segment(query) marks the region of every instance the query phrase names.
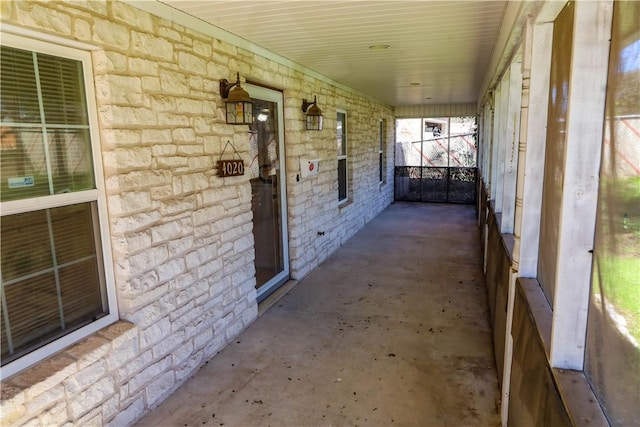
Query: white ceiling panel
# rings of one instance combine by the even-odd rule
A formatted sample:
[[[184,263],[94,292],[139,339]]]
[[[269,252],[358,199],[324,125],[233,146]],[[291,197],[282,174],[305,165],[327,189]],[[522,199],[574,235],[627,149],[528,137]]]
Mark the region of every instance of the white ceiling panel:
[[[281,1],[237,0],[233,1],[213,0],[209,1],[163,0],[166,4],[263,47],[343,84],[354,88],[392,106],[430,104],[472,103],[477,101],[481,85],[497,36],[506,5],[506,1],[372,1],[368,0],[330,1],[285,0]],[[387,50],[370,50],[372,45],[390,45]]]

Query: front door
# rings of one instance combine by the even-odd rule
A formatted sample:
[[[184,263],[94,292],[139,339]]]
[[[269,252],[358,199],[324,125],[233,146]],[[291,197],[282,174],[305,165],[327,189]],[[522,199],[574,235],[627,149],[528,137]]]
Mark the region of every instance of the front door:
[[[250,157],[248,169],[251,175],[253,226],[257,297],[259,303],[289,279],[289,270],[286,197],[285,167],[283,120],[283,93],[256,86],[247,85],[253,104],[254,121],[250,128]]]

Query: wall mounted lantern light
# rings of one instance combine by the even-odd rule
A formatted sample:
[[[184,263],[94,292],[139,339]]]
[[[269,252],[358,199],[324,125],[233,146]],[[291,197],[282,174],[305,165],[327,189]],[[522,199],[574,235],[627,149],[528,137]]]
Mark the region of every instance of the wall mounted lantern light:
[[[323,130],[323,118],[322,113],[320,109],[317,105],[316,97],[314,96],[314,102],[309,102],[303,98],[302,111],[306,113],[306,130]]]
[[[237,73],[237,79],[235,83],[231,83],[224,79],[220,79],[220,93],[222,97],[226,102],[226,124],[248,125],[253,123],[253,105],[249,96],[248,92],[241,87],[240,82],[239,73]]]

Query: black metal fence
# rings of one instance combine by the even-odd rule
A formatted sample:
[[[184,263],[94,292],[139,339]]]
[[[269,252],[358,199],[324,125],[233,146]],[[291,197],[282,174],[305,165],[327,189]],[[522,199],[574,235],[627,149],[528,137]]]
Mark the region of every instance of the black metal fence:
[[[398,201],[413,201],[470,204],[474,204],[476,200],[477,167],[442,167],[408,166],[395,166],[394,200]]]

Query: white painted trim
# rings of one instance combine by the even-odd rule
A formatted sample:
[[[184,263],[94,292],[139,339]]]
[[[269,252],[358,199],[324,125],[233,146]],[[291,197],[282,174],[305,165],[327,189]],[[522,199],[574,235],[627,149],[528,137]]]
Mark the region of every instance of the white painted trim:
[[[379,182],[378,180],[379,186],[384,185],[386,175],[385,166],[385,151],[386,147],[385,128],[385,119],[380,118],[378,124],[379,138],[378,157],[383,156],[379,160]]]
[[[60,207],[73,204],[92,202],[98,200],[98,191],[94,189],[82,191],[37,197],[9,201],[5,202],[0,202],[0,215],[4,216],[17,214],[30,211]]]
[[[482,148],[483,154],[482,171],[482,175],[485,185],[485,191],[490,198],[491,192],[490,185],[491,187],[492,149],[493,145],[492,141],[493,111],[489,102],[487,102],[484,107],[483,122],[483,143]]]
[[[520,123],[520,115],[522,96],[522,64],[521,59],[516,59],[511,65],[509,73],[509,78],[508,82],[509,88],[507,111],[505,115],[505,137],[504,146],[505,150],[503,184],[503,194],[501,222],[500,227],[501,233],[514,233],[516,190],[518,167],[518,155]]]
[[[580,1],[575,3],[573,43],[566,136],[566,150],[558,243],[558,257],[555,281],[552,334],[550,356],[551,367],[582,370],[584,365],[584,353],[591,278],[592,256],[590,251],[593,247],[595,228],[604,114],[613,4],[612,0]]]
[[[504,65],[510,56],[510,43],[513,43],[513,39],[519,39],[521,30],[518,23],[531,7],[532,1],[509,1],[506,6],[497,39],[495,40],[493,51],[481,86],[479,102],[482,102],[482,95],[488,92],[492,86],[496,86],[504,69],[509,67]]]
[[[523,31],[527,17],[535,17],[536,23],[552,22],[567,4],[568,0],[550,1],[535,1],[526,0],[509,2],[503,16],[500,29],[488,67],[482,82],[478,104],[482,104],[488,95],[491,88],[496,86],[502,74],[507,67],[508,61],[513,55],[515,48],[520,43],[523,36]]]
[[[508,288],[507,315],[506,320],[505,341],[503,365],[503,377],[501,391],[502,389],[501,414],[502,426],[508,426],[508,413],[510,393],[510,383],[512,367],[513,353],[513,345],[514,341],[512,336],[513,316],[515,300],[516,284],[518,275],[516,270],[510,269]]]
[[[91,60],[91,53],[87,50],[82,50],[64,45],[53,44],[44,40],[44,35],[40,33],[40,38],[33,38],[22,35],[24,34],[10,33],[5,33],[5,25],[3,24],[0,34],[2,41],[2,45],[9,46],[25,50],[34,51],[40,53],[62,57],[83,62]],[[28,34],[33,34],[34,32],[26,30],[22,32]],[[16,31],[19,29],[15,27]]]
[[[535,18],[536,24],[553,23],[557,17],[564,8],[568,2],[568,0],[560,1],[554,0],[556,1],[544,1],[539,11]]]
[[[105,177],[103,168],[102,147],[100,136],[97,103],[95,91],[95,82],[91,57],[82,62],[85,88],[85,95],[87,99],[87,107],[94,173],[94,181],[96,186],[97,196],[98,224],[100,231],[100,235],[102,254],[102,262],[106,294],[110,315],[109,313],[110,324],[119,319],[119,314],[114,273],[115,265],[112,252],[109,214],[106,193]]]
[[[504,183],[506,166],[505,163],[508,137],[509,109],[511,71],[509,67],[503,77],[500,83],[500,98],[498,101],[500,106],[498,124],[496,127],[497,141],[496,181],[495,190],[495,213],[502,213],[504,194]],[[501,223],[497,225],[501,230]]]
[[[487,271],[488,261],[488,251],[489,229],[488,224],[486,224],[489,214],[490,210],[488,205],[483,213],[480,214],[485,215],[485,219],[484,234],[483,232],[484,238],[484,242],[483,249],[484,254],[483,271],[486,276]]]
[[[493,120],[490,137],[491,139],[491,149],[490,170],[491,168],[490,189],[489,198],[495,202],[498,189],[498,176],[499,142],[499,131],[501,112],[501,105],[500,101],[501,97],[502,85],[499,84],[494,92],[494,107]]]
[[[477,125],[476,129],[476,163],[477,169],[481,174],[484,170],[484,147],[485,143],[484,136],[484,119],[484,114],[485,106],[479,110],[476,120]]]
[[[519,259],[519,276],[533,278],[537,277],[537,270],[540,234],[540,224],[544,171],[549,90],[553,31],[553,22],[534,25],[532,31],[532,39],[525,42],[531,50],[531,64],[529,90],[529,103],[526,134],[521,135],[521,140],[526,143],[524,165],[522,199]]]
[[[346,109],[336,108],[336,118],[338,113],[344,114],[345,118],[345,127],[342,134],[346,136],[346,140],[345,155],[337,155],[337,160],[346,160],[346,168],[345,175],[346,196],[343,200],[338,200],[338,206],[342,206],[352,200],[349,193],[350,188],[349,183],[350,174],[349,171],[349,144],[350,144],[348,132],[348,114]]]
[[[279,164],[278,181],[280,196],[281,226],[283,255],[283,270],[258,289],[256,294],[257,300],[261,300],[265,294],[272,292],[276,286],[283,284],[289,278],[290,274],[289,244],[288,227],[287,189],[286,184],[286,156],[284,130],[284,96],[282,92],[262,87],[249,84],[245,84],[244,87],[249,93],[251,97],[276,103],[278,111],[277,117],[278,121],[278,156]]]
[[[35,40],[54,44],[58,47],[62,46],[83,51],[88,51],[100,49],[100,47],[98,46],[75,40],[41,32],[7,23],[1,22],[2,42],[3,45],[7,39],[5,37],[14,35],[24,37],[30,39],[32,43]],[[51,49],[47,52],[51,55]],[[38,50],[34,48],[29,50]]]

